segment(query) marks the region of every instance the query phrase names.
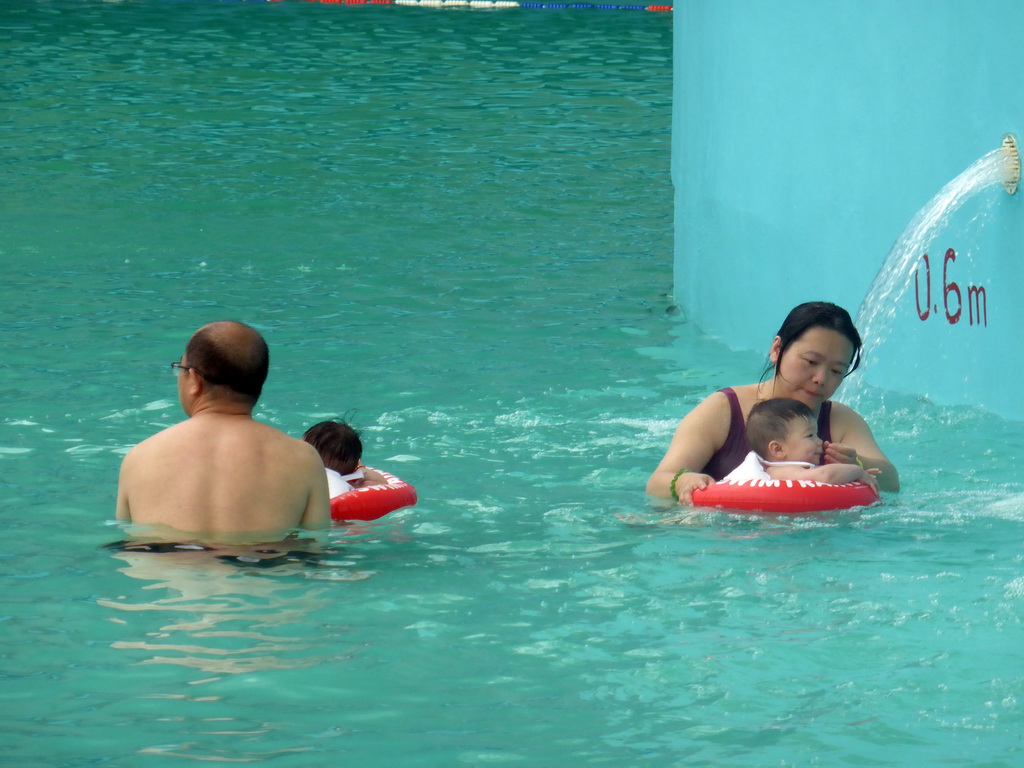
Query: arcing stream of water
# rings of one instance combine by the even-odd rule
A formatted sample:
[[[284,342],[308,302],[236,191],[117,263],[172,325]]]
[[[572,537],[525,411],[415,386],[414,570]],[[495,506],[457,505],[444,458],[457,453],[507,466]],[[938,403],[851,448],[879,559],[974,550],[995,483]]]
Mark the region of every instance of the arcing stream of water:
[[[919,295],[917,301],[919,319],[924,321],[932,310],[931,290],[927,277],[923,286],[918,283],[918,266],[921,258],[929,270],[928,254],[955,216],[965,204],[996,184],[1002,184],[1008,193],[1014,194],[1020,177],[1020,161],[1014,139],[1008,135],[1000,148],[987,153],[947,184],[914,216],[895,242],[874,279],[859,309],[856,322],[867,349],[874,350],[894,334],[893,323],[904,296],[913,284],[917,284]],[[991,209],[1000,198],[994,196],[981,201],[980,211],[970,221],[975,231],[983,229],[991,217]],[[954,289],[957,311],[967,299],[943,279],[943,288],[935,293],[946,293],[939,299],[946,302]],[[853,374],[848,385],[850,393],[860,392],[861,379],[870,368],[870,360],[867,365]],[[921,296],[926,296],[922,311]],[[945,275],[945,262],[941,268]]]

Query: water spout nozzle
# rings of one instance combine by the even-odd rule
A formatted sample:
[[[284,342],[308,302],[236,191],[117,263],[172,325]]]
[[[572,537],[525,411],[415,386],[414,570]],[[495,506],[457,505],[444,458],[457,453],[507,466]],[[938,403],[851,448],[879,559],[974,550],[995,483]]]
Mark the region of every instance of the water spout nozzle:
[[[1006,163],[1007,175],[1003,183],[1005,189],[1008,194],[1015,194],[1019,185],[1021,174],[1021,166],[1020,157],[1015,139],[1012,135],[1007,134],[1002,143],[1002,150],[1006,158]]]

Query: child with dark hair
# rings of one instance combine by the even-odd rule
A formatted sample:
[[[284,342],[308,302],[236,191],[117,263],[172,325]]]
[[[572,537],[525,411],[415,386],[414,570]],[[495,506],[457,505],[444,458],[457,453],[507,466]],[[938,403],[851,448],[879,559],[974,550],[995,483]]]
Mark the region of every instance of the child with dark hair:
[[[859,482],[869,485],[877,491],[877,469],[865,469],[858,464],[819,464],[824,448],[823,442],[818,436],[813,412],[806,404],[790,398],[774,398],[754,404],[748,416],[746,430],[750,451],[740,465],[723,479],[728,481],[763,480],[808,480],[836,484]]]
[[[339,421],[323,421],[309,428],[302,436],[302,440],[312,445],[320,455],[327,474],[329,489],[329,496],[332,498],[352,489],[372,485],[386,484],[384,477],[376,472],[363,466],[361,460],[363,447],[359,433],[347,423]]]

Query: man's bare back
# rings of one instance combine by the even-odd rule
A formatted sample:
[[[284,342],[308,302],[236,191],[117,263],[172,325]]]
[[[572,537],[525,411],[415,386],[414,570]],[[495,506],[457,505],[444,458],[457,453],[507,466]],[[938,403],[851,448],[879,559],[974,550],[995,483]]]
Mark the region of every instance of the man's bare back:
[[[235,382],[236,376],[209,359],[202,364],[189,360],[192,340],[179,366],[178,395],[188,419],[151,437],[132,448],[123,461],[120,474],[116,514],[119,519],[146,524],[157,524],[201,535],[267,533],[297,528],[324,528],[330,523],[327,483],[322,461],[314,448],[250,417],[255,398],[242,396],[220,381]],[[262,341],[253,329],[237,323],[215,323],[197,332],[213,336],[214,345],[239,345],[253,344],[252,335]],[[217,372],[216,376],[202,372],[202,365]],[[257,398],[262,379],[255,388]]]
[[[126,456],[122,468],[118,516],[140,523],[162,523],[184,531],[215,532],[266,531],[304,526],[314,521],[306,513],[313,510],[316,486],[322,485],[322,498],[327,499],[326,478],[318,453],[309,445],[243,416],[210,415],[192,417],[140,443]]]

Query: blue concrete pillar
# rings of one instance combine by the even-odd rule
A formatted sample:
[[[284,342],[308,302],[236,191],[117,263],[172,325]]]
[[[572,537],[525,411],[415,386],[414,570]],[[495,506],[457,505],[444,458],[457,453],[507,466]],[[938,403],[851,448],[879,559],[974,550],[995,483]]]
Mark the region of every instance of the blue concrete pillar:
[[[1024,27],[1024,4],[1013,0],[904,0],[795,0],[782,4],[768,0],[682,0],[675,5],[675,67],[672,170],[676,196],[675,292],[686,316],[706,332],[737,348],[764,351],[789,308],[805,300],[834,300],[855,314],[893,243],[916,214],[945,185],[982,156],[999,147],[1005,135],[1024,132],[1024,102],[1018,34]],[[867,382],[931,397],[939,402],[983,405],[1013,418],[1024,418],[1024,409],[1009,393],[997,394],[999,370],[983,360],[1001,359],[1024,326],[1021,266],[1024,221],[1020,197],[989,189],[965,216],[982,213],[983,222],[955,221],[927,245],[933,291],[939,294],[954,281],[966,300],[969,284],[985,290],[987,322],[971,323],[966,313],[950,323],[945,304],[922,320],[909,277],[892,308],[892,323],[868,354]],[[1017,355],[1003,375],[1021,371]]]

